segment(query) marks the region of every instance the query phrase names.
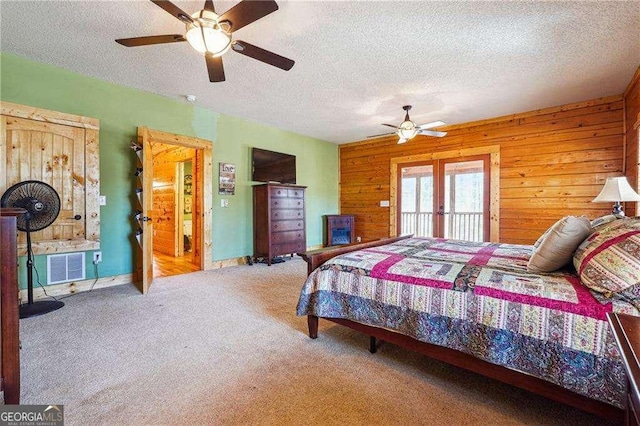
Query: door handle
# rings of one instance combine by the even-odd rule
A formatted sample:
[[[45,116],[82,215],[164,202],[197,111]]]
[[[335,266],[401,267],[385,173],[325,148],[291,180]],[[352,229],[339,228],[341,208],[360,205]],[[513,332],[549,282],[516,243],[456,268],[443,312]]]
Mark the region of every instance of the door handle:
[[[71,219],[75,220],[77,221],[82,219],[82,216],[78,214],[74,215],[75,216],[68,218]]]

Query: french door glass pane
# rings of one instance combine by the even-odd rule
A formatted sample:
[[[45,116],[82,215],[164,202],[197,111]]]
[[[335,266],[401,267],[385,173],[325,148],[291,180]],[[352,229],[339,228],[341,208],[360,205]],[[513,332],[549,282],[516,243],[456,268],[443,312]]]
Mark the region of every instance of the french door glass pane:
[[[413,234],[418,237],[429,237],[433,236],[433,206],[434,202],[433,197],[434,192],[433,173],[433,165],[423,166],[406,167],[402,169],[402,181],[400,234]]]
[[[445,179],[444,198],[444,238],[457,239],[480,242],[484,240],[484,164],[482,160],[451,163],[446,163],[444,170]]]

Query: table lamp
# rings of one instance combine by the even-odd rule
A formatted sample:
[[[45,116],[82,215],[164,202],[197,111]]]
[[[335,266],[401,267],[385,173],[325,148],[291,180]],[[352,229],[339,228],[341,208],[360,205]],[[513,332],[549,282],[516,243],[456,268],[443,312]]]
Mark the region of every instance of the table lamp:
[[[612,214],[619,217],[624,217],[625,215],[620,202],[629,201],[640,201],[640,196],[632,188],[625,177],[614,177],[607,179],[603,188],[596,198],[591,202],[614,202]]]

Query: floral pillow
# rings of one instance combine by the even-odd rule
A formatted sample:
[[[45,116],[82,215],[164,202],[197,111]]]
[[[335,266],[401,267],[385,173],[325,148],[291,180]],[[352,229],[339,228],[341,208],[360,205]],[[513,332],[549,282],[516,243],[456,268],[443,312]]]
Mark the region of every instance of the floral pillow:
[[[591,221],[591,226],[594,232],[603,230],[607,227],[613,222],[619,219],[618,217],[612,214],[602,216],[595,219]]]
[[[640,310],[640,218],[622,219],[623,225],[616,223],[616,227],[610,227],[601,232],[596,231],[579,246],[573,258],[574,265],[583,284],[592,290],[602,293],[607,297],[625,300]]]

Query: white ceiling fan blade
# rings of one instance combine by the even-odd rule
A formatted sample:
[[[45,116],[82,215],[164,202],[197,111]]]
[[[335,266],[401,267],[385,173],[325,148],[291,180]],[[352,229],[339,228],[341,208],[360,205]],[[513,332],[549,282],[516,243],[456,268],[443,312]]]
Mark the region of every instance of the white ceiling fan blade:
[[[387,133],[372,135],[366,137],[368,138],[379,137],[391,135],[395,134],[395,132],[390,132],[392,133]]]
[[[445,123],[441,121],[435,121],[430,123],[429,123],[418,126],[416,127],[419,129],[425,130],[431,128],[440,126],[445,125]]]
[[[429,130],[420,130],[419,129],[418,134],[422,135],[438,137],[443,137],[448,133],[446,132],[435,131]]]
[[[402,144],[407,142],[409,140],[405,138],[402,138],[402,137],[398,140],[397,144]]]

